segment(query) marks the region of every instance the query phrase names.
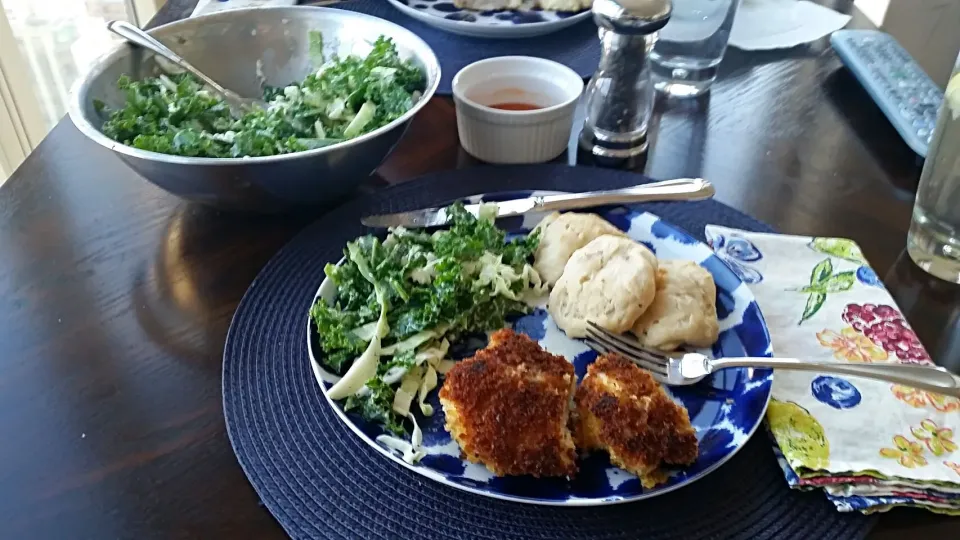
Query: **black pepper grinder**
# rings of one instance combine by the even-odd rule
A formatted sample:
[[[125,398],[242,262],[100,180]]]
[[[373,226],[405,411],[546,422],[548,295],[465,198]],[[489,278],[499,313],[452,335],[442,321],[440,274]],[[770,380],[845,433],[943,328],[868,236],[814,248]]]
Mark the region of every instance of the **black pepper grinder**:
[[[654,97],[654,87],[651,79],[649,55],[656,40],[657,32],[666,25],[671,15],[672,7],[670,0],[593,0],[593,19],[598,26],[603,49],[599,67],[587,87],[585,94],[585,122],[579,138],[580,148],[596,157],[605,160],[620,160],[632,158],[647,150],[647,130],[652,112]]]

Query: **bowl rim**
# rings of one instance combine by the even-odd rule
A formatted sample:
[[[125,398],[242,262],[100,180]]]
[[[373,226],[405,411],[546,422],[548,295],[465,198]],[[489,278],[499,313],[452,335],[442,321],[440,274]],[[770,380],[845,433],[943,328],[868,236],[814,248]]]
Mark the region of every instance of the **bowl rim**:
[[[419,100],[403,115],[380,128],[351,139],[324,147],[297,152],[267,156],[218,158],[181,156],[138,149],[111,139],[89,121],[84,113],[85,104],[83,100],[94,76],[125,54],[129,53],[133,46],[124,42],[119,43],[109,51],[100,56],[71,88],[68,109],[68,115],[76,127],[91,140],[113,151],[131,157],[174,164],[232,166],[268,163],[321,155],[333,151],[346,149],[377,137],[407,122],[432,99],[439,85],[442,75],[441,68],[435,52],[426,42],[413,32],[388,20],[358,12],[315,6],[264,6],[258,7],[232,9],[173,21],[148,30],[148,34],[157,37],[156,33],[175,27],[187,21],[227,19],[251,12],[317,10],[348,18],[374,20],[407,34],[409,39],[418,43],[429,56],[421,59],[428,77],[428,83]],[[429,72],[436,74],[431,84],[429,80]]]
[[[580,100],[584,90],[585,84],[582,77],[566,65],[555,61],[539,57],[520,55],[508,55],[483,59],[469,64],[456,73],[451,84],[452,94],[456,99],[473,108],[491,115],[501,115],[505,117],[533,117],[545,115],[561,110]],[[467,88],[462,88],[460,83],[465,72],[481,68],[490,65],[495,65],[504,62],[527,62],[531,64],[546,66],[559,71],[571,81],[576,81],[577,90],[576,95],[551,106],[528,110],[512,110],[500,109],[479,103],[466,95]]]

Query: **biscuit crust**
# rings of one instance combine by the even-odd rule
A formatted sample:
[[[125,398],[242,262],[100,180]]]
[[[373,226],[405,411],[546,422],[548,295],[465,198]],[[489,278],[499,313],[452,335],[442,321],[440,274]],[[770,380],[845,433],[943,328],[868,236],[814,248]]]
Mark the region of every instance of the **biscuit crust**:
[[[556,323],[570,337],[586,337],[587,322],[592,321],[613,333],[622,333],[631,329],[639,318],[654,301],[656,290],[657,261],[653,253],[643,245],[622,236],[604,235],[595,239],[572,255],[549,297],[548,310]]]
[[[709,347],[718,340],[719,330],[716,306],[716,286],[712,276],[707,270],[692,261],[661,260],[657,272],[655,297],[649,308],[637,320],[631,330],[643,345],[671,352],[684,344],[700,347]]]
[[[554,212],[543,219],[537,227],[540,232],[540,241],[535,257],[534,267],[542,279],[551,286],[560,278],[568,261],[574,252],[603,235],[626,236],[623,232],[596,214],[570,212],[561,214]]]

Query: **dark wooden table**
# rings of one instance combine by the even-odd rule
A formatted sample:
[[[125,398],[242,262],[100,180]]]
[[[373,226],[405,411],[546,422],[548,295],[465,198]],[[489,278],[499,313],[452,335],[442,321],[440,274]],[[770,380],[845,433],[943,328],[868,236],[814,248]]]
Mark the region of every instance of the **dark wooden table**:
[[[0,484],[0,538],[280,538],[284,533],[258,501],[228,445],[221,406],[221,354],[231,315],[246,288],[271,255],[316,215],[279,218],[230,215],[179,201],[142,180],[104,149],[88,141],[64,119],[0,190]],[[841,66],[825,40],[808,47],[765,53],[728,52],[721,80],[707,100],[657,106],[653,149],[644,170],[653,177],[704,176],[717,184],[719,200],[790,233],[847,236],[859,242],[938,363],[960,371],[960,288],[929,277],[910,263],[904,245],[920,164],[863,90]],[[366,184],[366,189],[407,180],[427,172],[476,165],[458,146],[452,103],[437,98],[418,115],[405,141]],[[898,510],[883,517],[872,538],[960,538],[960,522],[920,511]],[[165,21],[183,16],[193,2],[174,0],[158,18]]]

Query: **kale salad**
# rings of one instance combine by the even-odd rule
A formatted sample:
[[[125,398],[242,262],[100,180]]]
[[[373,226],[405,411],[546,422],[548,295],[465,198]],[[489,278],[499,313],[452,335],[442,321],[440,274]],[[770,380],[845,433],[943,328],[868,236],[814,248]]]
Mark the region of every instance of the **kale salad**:
[[[122,108],[109,111],[103,102],[95,102],[96,109],[108,115],[101,131],[113,140],[139,149],[180,156],[226,158],[269,156],[319,148],[347,140],[382,127],[408,112],[421,96],[426,84],[426,74],[410,60],[400,60],[395,44],[388,38],[381,36],[365,58],[351,56],[331,58],[301,82],[282,88],[267,88],[264,97],[268,107],[235,116],[224,101],[189,74],[163,75],[135,81],[126,76],[119,78],[118,87],[125,93],[126,101]]]
[[[420,432],[412,413],[414,402],[422,415],[431,417],[433,409],[425,398],[438,386],[438,376],[453,366],[446,357],[452,341],[466,335],[504,328],[507,316],[527,313],[548,290],[530,263],[539,243],[539,232],[507,241],[504,232],[496,227],[491,216],[476,217],[458,203],[447,209],[452,218],[451,228],[431,233],[393,228],[382,242],[371,234],[348,243],[341,265],[327,264],[325,273],[337,286],[336,300],[331,304],[318,298],[309,313],[322,353],[315,357],[330,372],[342,376],[328,391],[329,398],[343,401],[343,409],[384,427],[391,435],[382,435],[376,440],[400,452],[409,463],[422,458]]]

